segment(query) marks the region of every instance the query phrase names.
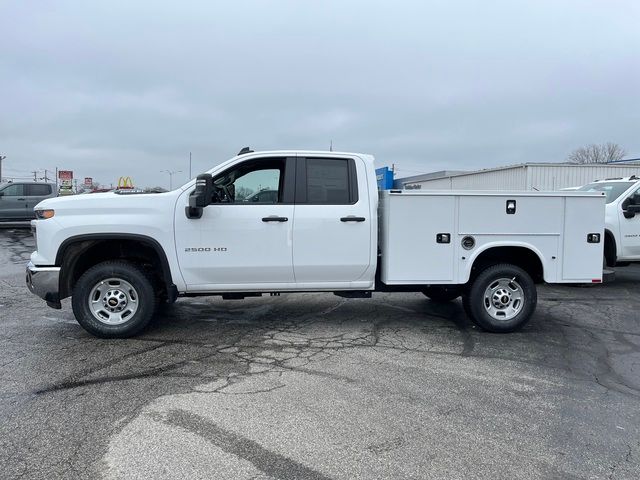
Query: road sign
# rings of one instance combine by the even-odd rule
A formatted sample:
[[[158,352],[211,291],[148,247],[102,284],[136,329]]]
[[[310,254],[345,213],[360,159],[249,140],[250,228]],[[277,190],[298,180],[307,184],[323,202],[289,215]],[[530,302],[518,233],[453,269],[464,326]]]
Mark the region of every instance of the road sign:
[[[92,177],[85,177],[84,180],[84,186],[89,187],[91,187],[93,184]]]
[[[118,189],[133,189],[134,187],[131,177],[126,176],[128,177],[120,177],[118,183]]]
[[[393,171],[388,168],[390,167],[383,167],[375,170],[376,174],[376,177],[378,185],[378,189],[383,190],[389,190],[393,188],[393,182],[394,180],[393,175]]]

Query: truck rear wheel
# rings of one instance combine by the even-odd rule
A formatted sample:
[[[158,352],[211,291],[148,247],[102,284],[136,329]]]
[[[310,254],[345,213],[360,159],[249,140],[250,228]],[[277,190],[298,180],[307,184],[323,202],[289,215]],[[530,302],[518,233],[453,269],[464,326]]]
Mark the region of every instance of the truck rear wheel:
[[[519,267],[509,264],[500,264],[489,267],[481,273],[473,280],[467,295],[463,302],[470,315],[472,321],[485,330],[497,333],[513,332],[521,328],[529,321],[535,310],[537,302],[537,293],[535,285],[529,274]]]
[[[80,325],[91,334],[103,338],[126,338],[138,333],[148,325],[156,311],[156,296],[151,278],[137,265],[121,261],[108,261],[96,265],[87,270],[78,280],[73,290],[72,299],[73,312]]]
[[[449,286],[433,286],[425,287],[421,292],[431,300],[438,303],[446,303],[454,300],[460,296],[462,292],[460,288],[456,285]]]

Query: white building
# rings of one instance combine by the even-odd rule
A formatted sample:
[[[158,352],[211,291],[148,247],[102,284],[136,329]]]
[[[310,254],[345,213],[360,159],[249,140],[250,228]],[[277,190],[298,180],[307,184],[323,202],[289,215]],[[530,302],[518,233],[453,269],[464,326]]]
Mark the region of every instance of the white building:
[[[464,190],[530,190],[549,191],[572,187],[581,186],[598,179],[626,177],[634,175],[640,177],[640,161],[631,161],[623,163],[593,164],[589,165],[561,163],[531,163],[444,175],[428,176],[432,174],[414,176],[395,180],[394,184],[395,188],[410,189],[441,189]]]

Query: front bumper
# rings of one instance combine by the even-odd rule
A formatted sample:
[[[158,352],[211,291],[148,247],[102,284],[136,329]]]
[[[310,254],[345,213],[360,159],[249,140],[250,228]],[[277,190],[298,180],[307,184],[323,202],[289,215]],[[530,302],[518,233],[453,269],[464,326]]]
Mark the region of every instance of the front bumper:
[[[39,267],[35,266],[31,261],[26,265],[26,282],[30,291],[46,301],[49,306],[55,308],[60,308],[59,285],[60,267],[51,267],[53,266]]]

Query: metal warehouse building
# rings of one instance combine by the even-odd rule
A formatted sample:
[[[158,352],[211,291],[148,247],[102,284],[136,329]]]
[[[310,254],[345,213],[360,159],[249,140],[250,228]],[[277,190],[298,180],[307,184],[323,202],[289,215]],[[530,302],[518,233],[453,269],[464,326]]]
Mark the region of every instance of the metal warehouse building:
[[[394,183],[395,188],[414,189],[488,190],[532,190],[549,191],[572,187],[581,186],[598,179],[625,177],[633,175],[640,177],[640,160],[622,163],[596,164],[541,163],[531,163],[460,173],[440,175],[429,174],[397,179]]]

